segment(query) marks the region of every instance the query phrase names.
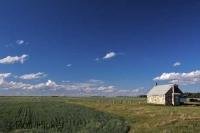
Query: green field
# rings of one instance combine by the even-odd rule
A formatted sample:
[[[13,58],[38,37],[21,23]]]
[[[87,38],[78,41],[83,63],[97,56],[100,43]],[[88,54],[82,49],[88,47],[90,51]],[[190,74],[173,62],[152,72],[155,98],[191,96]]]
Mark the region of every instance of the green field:
[[[147,132],[151,133],[162,132],[166,133],[177,132],[190,133],[195,133],[200,131],[200,107],[196,106],[178,106],[176,107],[168,106],[148,105],[145,98],[133,98],[129,97],[125,98],[124,97],[112,98],[99,97],[81,98],[57,97],[0,97],[0,131],[3,132],[56,132],[95,133],[123,133],[130,132],[143,133]]]
[[[66,102],[66,98],[36,97],[0,97],[0,132],[16,132],[20,133],[22,132],[27,133],[31,132],[36,133],[40,132],[42,133],[46,132],[59,133],[61,132],[66,133],[107,133],[111,132],[120,133],[125,133],[129,131],[128,123],[122,118],[112,114],[108,113],[100,112],[90,108],[72,104]]]

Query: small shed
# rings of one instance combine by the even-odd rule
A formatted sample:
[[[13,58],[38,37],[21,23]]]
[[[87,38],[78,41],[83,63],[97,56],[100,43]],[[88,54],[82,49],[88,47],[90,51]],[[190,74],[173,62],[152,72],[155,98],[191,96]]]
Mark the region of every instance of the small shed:
[[[166,105],[173,105],[175,106],[180,105],[180,100],[183,93],[179,88],[178,85],[174,84],[168,84],[166,85],[157,85],[152,88],[147,94],[147,103],[155,104]]]

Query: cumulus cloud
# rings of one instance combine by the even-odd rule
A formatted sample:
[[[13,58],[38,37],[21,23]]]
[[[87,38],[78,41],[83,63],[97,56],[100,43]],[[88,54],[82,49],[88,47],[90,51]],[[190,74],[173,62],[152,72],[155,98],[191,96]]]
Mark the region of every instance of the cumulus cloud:
[[[134,91],[134,89],[127,90],[123,89],[123,90],[116,87],[117,86],[109,85],[105,84],[103,81],[94,79],[84,82],[57,82],[50,80],[40,83],[29,83],[14,81],[9,81],[9,80],[5,78],[10,76],[10,74],[1,74],[0,83],[1,92],[2,89],[7,90],[10,95],[56,95],[75,96],[120,96],[124,95],[125,96],[134,96],[138,94],[140,94],[140,90]]]
[[[0,86],[1,88],[10,89],[26,90],[33,90],[37,91],[43,89],[51,90],[55,90],[60,86],[58,85],[54,82],[50,80],[49,80],[46,82],[45,83],[31,84],[20,82],[10,81],[2,80],[2,82],[0,82]]]
[[[22,45],[26,42],[23,40],[18,40],[17,39],[16,44],[21,45]]]
[[[177,73],[173,72],[169,73],[164,73],[159,76],[153,79],[156,81],[168,81],[170,83],[177,83],[186,85],[189,84],[199,84],[200,82],[200,70],[195,70],[197,71],[194,71],[186,73]]]
[[[41,72],[37,72],[39,73],[35,73],[25,74],[19,77],[20,79],[29,80],[38,79],[42,78],[46,76],[46,74]]]
[[[2,59],[0,59],[0,64],[8,64],[21,63],[22,64],[27,60],[28,56],[29,55],[24,54],[21,56],[8,56]]]
[[[103,58],[104,59],[109,59],[114,58],[117,54],[114,52],[110,52],[106,54]]]
[[[172,65],[175,67],[181,66],[181,62],[176,62]]]
[[[11,73],[0,73],[0,79],[2,79],[7,78],[11,76]]]

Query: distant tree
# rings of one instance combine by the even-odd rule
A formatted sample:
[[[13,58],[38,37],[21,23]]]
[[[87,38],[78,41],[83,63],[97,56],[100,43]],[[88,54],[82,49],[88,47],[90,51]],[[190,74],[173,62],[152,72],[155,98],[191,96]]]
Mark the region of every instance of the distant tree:
[[[189,98],[200,98],[200,93],[194,93],[186,92],[186,94],[185,92],[183,96]]]
[[[147,95],[140,95],[137,97],[143,98],[147,98]]]

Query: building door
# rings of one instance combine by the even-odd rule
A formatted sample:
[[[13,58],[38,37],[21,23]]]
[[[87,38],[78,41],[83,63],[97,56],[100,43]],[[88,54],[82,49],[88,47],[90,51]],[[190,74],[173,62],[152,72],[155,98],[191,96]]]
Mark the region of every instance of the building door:
[[[180,95],[174,95],[174,105],[180,105]]]

